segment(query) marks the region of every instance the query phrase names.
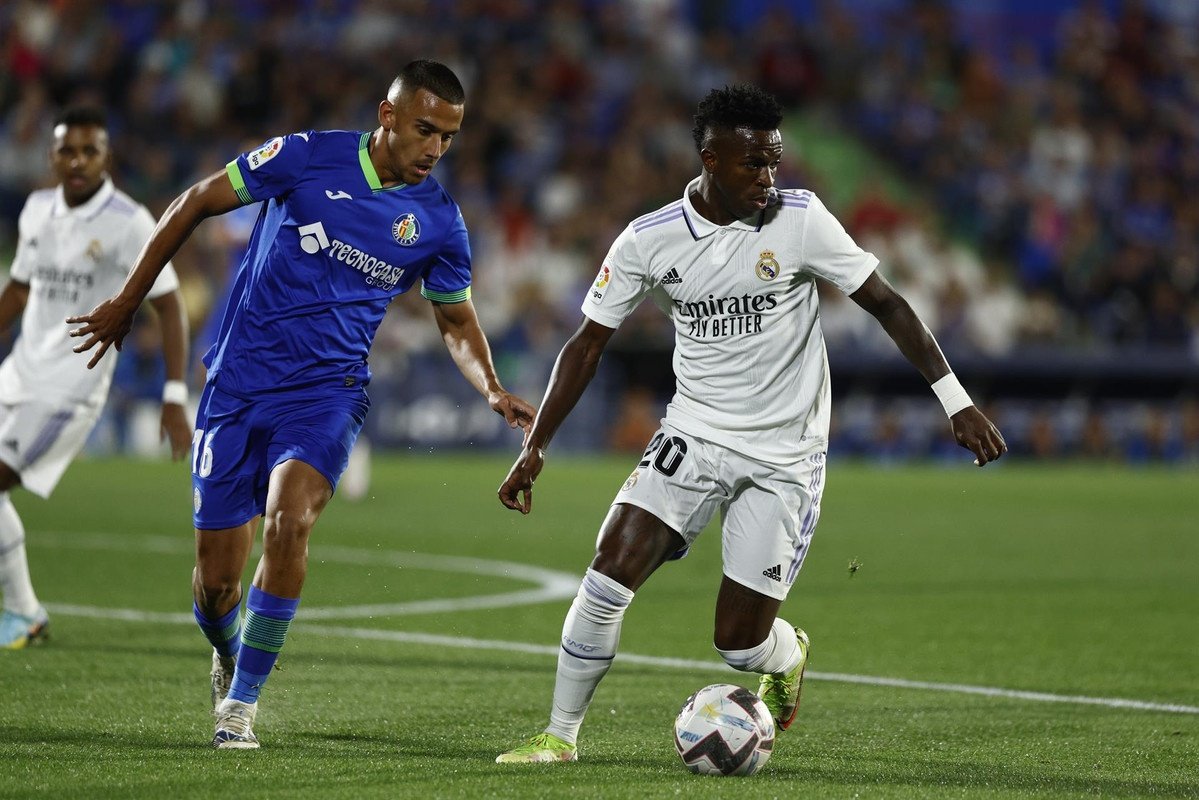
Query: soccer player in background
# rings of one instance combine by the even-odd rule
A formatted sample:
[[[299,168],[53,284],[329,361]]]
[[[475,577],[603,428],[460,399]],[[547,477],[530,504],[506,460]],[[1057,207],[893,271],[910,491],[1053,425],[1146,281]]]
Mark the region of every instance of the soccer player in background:
[[[213,745],[218,748],[258,748],[252,729],[260,690],[275,662],[300,601],[311,530],[334,492],[367,412],[368,350],[390,301],[420,281],[448,349],[464,376],[513,427],[529,428],[535,409],[502,388],[470,298],[470,252],[466,227],[458,206],[429,173],[451,144],[463,121],[465,93],[455,74],[442,64],[421,60],[407,64],[388,88],[374,131],[310,131],[274,138],[188,189],[171,204],[122,290],[86,315],[71,319],[81,352],[100,345],[88,364],[93,366],[129,332],[132,312],[165,263],[202,219],[262,200],[262,209],[214,345],[204,358],[208,371],[193,440],[193,503],[197,558],[193,578],[195,618],[213,647],[212,696],[216,718]],[[260,517],[263,521],[263,553],[247,595],[244,625],[239,617],[241,582]]]
[[[20,318],[20,333],[0,367],[0,584],[5,608],[0,621],[0,648],[19,649],[46,636],[49,618],[34,591],[26,557],[25,529],[8,493],[18,485],[48,499],[65,470],[84,445],[101,412],[111,385],[117,359],[110,359],[101,370],[88,370],[75,353],[62,321],[68,315],[93,306],[120,288],[156,223],[149,210],[115,187],[108,174],[112,160],[105,114],[96,108],[76,107],[65,110],[55,121],[49,157],[57,187],[31,193],[18,219],[19,239],[8,282],[0,293],[0,330],[6,330]],[[187,452],[192,430],[185,408],[188,394],[185,381],[187,325],[175,272],[168,263],[145,293],[159,318],[166,371],[160,430],[169,438],[172,456],[179,459]]]
[[[812,191],[774,189],[775,173],[782,157],[781,110],[774,97],[751,85],[712,90],[698,106],[693,134],[703,168],[679,200],[633,221],[616,239],[582,305],[584,321],[561,351],[534,426],[498,494],[505,507],[530,513],[533,484],[545,464],[545,448],[594,375],[599,358],[614,331],[644,298],[650,295],[674,320],[676,392],[640,463],[619,490],[599,533],[596,553],[564,622],[549,724],[544,732],[497,758],[500,763],[575,761],[578,731],[595,690],[616,653],[622,619],[636,591],[663,562],[683,555],[718,511],[722,516],[723,576],[716,603],[714,646],[729,666],[762,675],[758,691],[782,730],[794,720],[809,646],[807,634],[776,616],[803,562],[820,513],[830,414],[829,376],[819,320],[816,279],[828,281],[873,315],[930,385],[944,406],[955,438],[983,466],[1007,451],[999,430],[971,403],[926,326],[877,271],[878,259],[860,249]]]

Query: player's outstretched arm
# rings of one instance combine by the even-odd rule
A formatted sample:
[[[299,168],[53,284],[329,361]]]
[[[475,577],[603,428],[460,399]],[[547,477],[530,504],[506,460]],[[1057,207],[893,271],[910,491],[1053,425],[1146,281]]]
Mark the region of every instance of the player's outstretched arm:
[[[468,300],[451,304],[433,303],[434,315],[446,346],[459,369],[469,382],[486,397],[491,408],[504,417],[511,428],[520,427],[528,434],[536,409],[519,397],[506,391],[500,383],[493,364],[487,339],[479,324],[472,302]]]
[[[874,272],[850,298],[876,318],[904,355],[930,383],[946,408],[955,440],[974,454],[976,464],[980,467],[1001,457],[1008,449],[1001,434],[991,421],[975,407],[954,376],[948,363],[931,333],[904,298],[878,273]]]
[[[181,459],[189,452],[193,425],[187,416],[185,379],[187,354],[188,328],[181,292],[177,289],[166,294],[151,299],[150,303],[159,318],[165,369],[166,385],[183,391],[177,395],[165,388],[161,411],[160,434],[169,440],[173,460]]]
[[[614,330],[585,318],[578,330],[565,345],[557,358],[546,393],[531,429],[527,435],[521,452],[498,491],[498,496],[502,504],[508,508],[526,514],[530,512],[532,505],[532,487],[544,464],[544,451],[558,428],[573,408],[594,376],[602,353]]]
[[[225,171],[221,170],[196,183],[173,201],[157,224],[153,233],[139,254],[135,264],[121,290],[87,314],[67,318],[66,323],[81,325],[69,333],[73,337],[86,337],[83,342],[72,349],[80,353],[99,347],[88,363],[89,370],[95,366],[112,345],[119,351],[125,337],[131,329],[134,315],[165,265],[203,219],[227,212],[242,205]]]

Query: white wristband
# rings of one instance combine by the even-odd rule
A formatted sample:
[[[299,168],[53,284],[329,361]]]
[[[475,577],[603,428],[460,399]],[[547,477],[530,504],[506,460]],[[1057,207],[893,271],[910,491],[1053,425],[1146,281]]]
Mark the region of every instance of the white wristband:
[[[951,372],[933,383],[931,387],[942,405],[947,415],[951,417],[960,411],[974,404],[954,373]]]
[[[162,399],[163,404],[171,404],[186,405],[189,394],[187,385],[184,381],[178,380],[166,380],[163,386]]]

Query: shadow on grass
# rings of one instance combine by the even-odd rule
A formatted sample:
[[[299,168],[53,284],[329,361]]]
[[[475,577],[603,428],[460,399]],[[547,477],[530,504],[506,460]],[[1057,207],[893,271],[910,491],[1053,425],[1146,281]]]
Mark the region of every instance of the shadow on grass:
[[[910,761],[902,765],[860,764],[845,768],[767,765],[763,777],[799,782],[818,781],[835,785],[909,787],[914,797],[920,795],[920,788],[953,788],[991,792],[1007,790],[1046,793],[1050,796],[1065,794],[1087,794],[1104,797],[1141,797],[1146,796],[1192,798],[1199,797],[1199,782],[1126,778],[1063,776],[1047,768],[1045,772],[1014,769],[1010,766],[962,761]]]

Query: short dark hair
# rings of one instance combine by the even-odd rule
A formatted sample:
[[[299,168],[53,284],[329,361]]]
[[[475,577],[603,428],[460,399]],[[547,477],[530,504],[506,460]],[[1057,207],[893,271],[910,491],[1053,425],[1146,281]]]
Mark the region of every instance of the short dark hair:
[[[409,62],[393,80],[392,87],[400,86],[405,92],[423,88],[451,105],[462,105],[465,101],[465,92],[461,83],[453,71],[448,67],[436,61],[422,59]]]
[[[54,121],[54,128],[60,125],[75,126],[94,126],[107,130],[107,114],[99,107],[79,105],[69,107],[60,112]]]
[[[709,133],[716,130],[733,130],[737,128],[747,128],[758,131],[768,131],[778,129],[783,117],[781,106],[773,96],[755,85],[741,84],[711,90],[698,105],[694,119],[693,136],[697,150],[701,150]]]

